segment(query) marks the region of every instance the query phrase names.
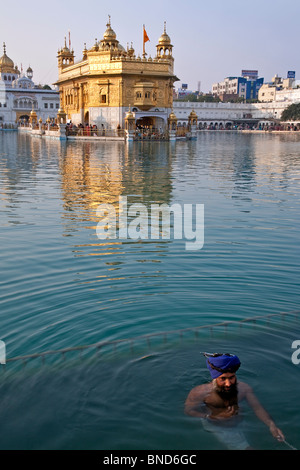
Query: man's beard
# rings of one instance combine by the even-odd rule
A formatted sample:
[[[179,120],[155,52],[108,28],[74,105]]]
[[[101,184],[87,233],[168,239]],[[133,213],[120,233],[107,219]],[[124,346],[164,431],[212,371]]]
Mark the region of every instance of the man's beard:
[[[229,399],[230,398],[237,397],[238,391],[237,387],[237,383],[231,385],[229,389],[225,389],[225,387],[219,387],[215,379],[213,382],[213,384],[214,390],[223,398]]]

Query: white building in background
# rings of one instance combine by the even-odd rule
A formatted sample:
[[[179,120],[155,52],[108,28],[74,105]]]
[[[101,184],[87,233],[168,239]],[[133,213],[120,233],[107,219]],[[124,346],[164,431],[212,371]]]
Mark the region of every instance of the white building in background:
[[[187,126],[189,114],[193,110],[195,111],[198,117],[198,128],[202,129],[214,127],[217,128],[232,128],[233,126],[242,124],[257,125],[258,121],[273,120],[276,115],[273,108],[266,104],[261,108],[257,108],[254,104],[244,103],[210,102],[211,103],[199,102],[185,102],[175,101],[174,103],[173,110],[177,118],[177,122],[179,126]]]
[[[260,102],[269,103],[285,103],[289,105],[291,104],[300,103],[300,91],[299,84],[293,79],[289,78],[283,79],[277,75],[271,80],[271,82],[263,85],[259,91],[259,95],[258,97]]]
[[[278,94],[280,102],[281,101],[280,96],[281,92],[287,91],[287,90],[291,91],[296,88],[296,82],[294,78],[288,78],[284,79],[280,77],[276,74],[269,83],[265,83],[260,89],[258,95],[258,100],[261,102],[271,102],[275,100]]]
[[[30,66],[25,73],[20,72],[18,68],[10,58],[6,55],[6,47],[4,43],[4,53],[0,59],[0,127],[15,126],[20,120],[27,121],[30,116],[30,112],[34,109],[38,116],[45,122],[48,117],[52,118],[56,118],[60,102],[58,91],[50,89],[44,89],[33,82],[33,72]]]
[[[260,123],[269,123],[280,120],[283,111],[292,104],[300,102],[300,88],[295,88],[291,89],[284,89],[276,92],[274,101],[259,103],[239,103],[217,102],[192,102],[174,101],[173,106],[173,110],[177,118],[179,126],[187,126],[189,115],[193,109],[198,117],[198,129],[214,126],[216,128],[227,128],[236,125],[245,124],[257,126]]]
[[[213,84],[212,89],[212,94],[219,97],[226,96],[229,98],[229,96],[237,97],[250,100],[254,100],[257,99],[259,89],[264,83],[264,78],[258,78],[258,71],[254,70],[243,70],[240,77],[227,77],[224,81]]]

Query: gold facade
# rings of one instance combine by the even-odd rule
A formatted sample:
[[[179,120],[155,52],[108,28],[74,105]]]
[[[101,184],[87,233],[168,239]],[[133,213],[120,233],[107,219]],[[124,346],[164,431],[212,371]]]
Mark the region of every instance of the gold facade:
[[[165,29],[158,42],[156,55],[153,59],[145,54],[141,57],[136,55],[132,45],[125,50],[118,41],[109,21],[107,28],[101,41],[96,41],[91,49],[84,48],[82,60],[75,63],[74,56],[74,51],[69,49],[66,44],[58,53],[58,69],[59,75],[57,83],[60,93],[60,106],[67,114],[68,119],[75,120],[82,123],[97,124],[96,119],[99,115],[109,116],[108,110],[114,109],[115,120],[109,124],[124,127],[125,114],[129,107],[136,108],[138,112],[148,112],[155,108],[161,110],[170,110],[173,105],[173,89],[174,83],[177,79],[174,73],[173,47]]]

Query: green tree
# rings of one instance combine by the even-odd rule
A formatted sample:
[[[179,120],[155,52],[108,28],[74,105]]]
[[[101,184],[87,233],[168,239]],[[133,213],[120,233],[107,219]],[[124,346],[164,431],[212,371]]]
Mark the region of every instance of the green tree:
[[[202,94],[204,95],[200,95],[198,99],[199,102],[220,102],[220,98],[211,94]]]
[[[191,93],[174,101],[193,102],[220,102],[220,98],[211,94],[208,94],[198,95],[194,93]]]
[[[296,103],[298,104],[293,104],[286,108],[283,112],[281,118],[282,121],[293,121],[300,120],[300,103]]]

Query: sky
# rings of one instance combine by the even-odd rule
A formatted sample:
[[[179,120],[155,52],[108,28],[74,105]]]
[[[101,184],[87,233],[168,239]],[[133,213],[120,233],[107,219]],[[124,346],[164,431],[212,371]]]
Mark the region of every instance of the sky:
[[[68,39],[70,30],[71,44],[75,54],[75,61],[81,60],[84,43],[90,49],[97,40],[102,40],[110,14],[112,27],[117,34],[117,38],[125,48],[132,42],[137,55],[142,55],[143,44],[142,35],[144,24],[150,40],[146,45],[146,52],[155,58],[157,42],[164,29],[164,21],[174,47],[173,54],[175,61],[175,74],[180,80],[174,84],[176,89],[183,83],[187,83],[190,90],[197,90],[199,85],[202,92],[210,92],[213,83],[222,81],[229,76],[240,76],[243,69],[258,70],[259,76],[269,82],[276,73],[286,79],[288,70],[296,71],[296,78],[300,80],[300,55],[298,51],[300,15],[300,1],[286,2],[279,0],[253,0],[249,2],[216,0],[212,1],[192,0],[152,0],[148,2],[135,0],[116,0],[109,2],[91,0],[81,1],[52,0],[49,2],[16,0],[12,3],[3,1],[0,10],[0,57],[3,53],[2,43],[5,42],[7,55],[25,72],[30,64],[34,74],[33,79],[35,83],[48,84],[52,86],[58,77],[57,66],[57,50],[64,46],[64,37]]]

